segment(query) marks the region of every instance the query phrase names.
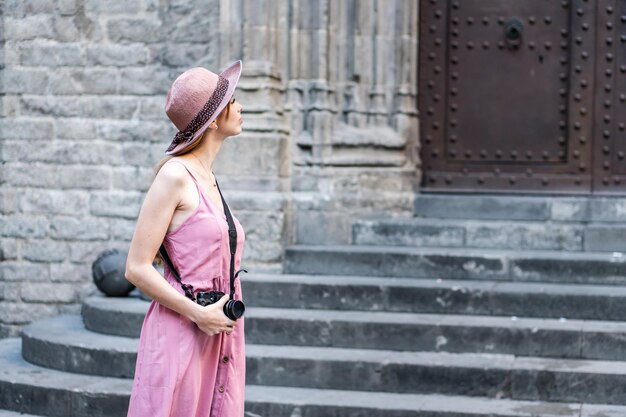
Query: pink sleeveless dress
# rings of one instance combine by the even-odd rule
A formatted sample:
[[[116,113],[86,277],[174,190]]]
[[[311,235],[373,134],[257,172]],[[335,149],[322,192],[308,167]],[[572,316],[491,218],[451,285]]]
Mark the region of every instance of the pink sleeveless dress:
[[[203,332],[190,319],[152,300],[142,326],[132,389],[127,417],[242,417],[244,413],[245,363],[244,317],[238,319],[234,331],[228,336],[224,331],[210,337]],[[227,218],[202,191],[195,178],[188,170],[198,190],[201,202],[193,214],[175,230],[165,235],[164,245],[184,284],[192,284],[195,290],[230,292],[230,256]],[[233,214],[238,238],[235,265],[235,271],[239,270],[245,237],[243,228]],[[184,290],[165,265],[165,278],[171,286],[184,295]],[[240,276],[235,279],[235,299],[242,300]]]

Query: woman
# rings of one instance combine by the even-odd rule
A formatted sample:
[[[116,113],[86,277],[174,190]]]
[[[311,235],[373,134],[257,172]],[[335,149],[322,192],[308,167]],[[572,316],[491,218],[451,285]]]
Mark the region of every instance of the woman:
[[[201,417],[240,417],[244,415],[245,360],[244,337],[244,319],[232,320],[224,314],[223,306],[229,300],[231,259],[227,218],[212,167],[224,140],[241,132],[241,105],[232,97],[241,72],[241,61],[236,61],[219,75],[203,68],[193,68],[180,75],[173,83],[166,97],[166,113],[179,131],[165,153],[169,156],[157,166],[156,174],[143,203],[129,250],[126,271],[126,278],[153,299],[142,325],[128,416],[133,417]],[[220,291],[226,294],[215,303],[203,306],[190,299],[167,265],[163,277],[153,266],[153,261],[162,242],[183,284],[192,286],[192,292],[207,291]],[[237,236],[235,270],[239,269],[245,236],[241,225],[233,215]],[[242,300],[241,284],[238,276],[235,280],[235,300]]]

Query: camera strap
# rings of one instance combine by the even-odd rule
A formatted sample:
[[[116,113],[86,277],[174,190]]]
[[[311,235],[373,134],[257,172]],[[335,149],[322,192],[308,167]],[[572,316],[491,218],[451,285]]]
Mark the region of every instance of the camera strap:
[[[234,285],[234,281],[241,271],[248,273],[246,269],[241,269],[235,273],[235,256],[237,245],[237,233],[235,225],[227,203],[226,204],[216,179],[216,183],[223,205],[228,225],[229,245],[230,253],[231,257],[230,262],[230,300],[234,300],[235,289]],[[179,274],[169,256],[163,243],[160,246],[159,252],[174,276],[181,285],[185,293],[185,296],[195,302],[196,300],[193,287],[192,285],[183,284]]]
[[[228,225],[229,242],[231,259],[230,260],[230,300],[233,300],[235,292],[234,281],[241,271],[248,273],[248,271],[244,269],[241,269],[235,273],[235,255],[237,247],[237,234],[236,227],[233,220],[231,213],[227,204],[223,196],[216,178],[215,178],[217,188],[221,198],[223,205]]]
[[[195,298],[193,286],[189,285],[183,284],[178,272],[174,266],[169,256],[163,243],[162,243],[159,251],[163,259],[167,265],[174,276],[181,285],[185,293],[185,296],[195,302],[196,300]]]

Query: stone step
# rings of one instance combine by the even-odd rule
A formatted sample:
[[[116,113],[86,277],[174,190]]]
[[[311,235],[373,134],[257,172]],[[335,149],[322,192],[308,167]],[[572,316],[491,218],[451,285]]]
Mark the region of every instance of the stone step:
[[[453,247],[496,249],[587,251],[595,251],[626,252],[626,227],[615,225],[580,223],[569,223],[514,221],[417,218],[392,218],[388,219],[359,219],[352,226],[353,243],[357,245]]]
[[[31,414],[27,414],[19,412],[6,410],[1,410],[0,408],[0,417],[44,417],[42,416],[36,416]]]
[[[494,353],[524,356],[621,361],[625,359],[626,343],[626,322],[593,321],[469,315],[399,313],[265,308],[252,307],[246,321],[246,342],[257,345],[283,345],[333,347],[355,349],[376,349],[400,351],[450,352],[457,353]]]
[[[365,392],[341,390],[324,390],[307,388],[247,386],[246,398],[252,400],[247,417],[290,417],[304,415],[310,416],[375,417],[495,417],[614,417],[626,415],[626,407],[587,404],[521,401],[429,394],[401,394],[378,392]],[[315,414],[302,412],[312,408],[316,410]]]
[[[298,415],[313,417],[337,416],[348,417],[414,417],[427,415],[433,417],[457,417],[461,415],[471,417],[614,417],[626,415],[626,407],[611,405],[580,404],[576,401],[566,403],[502,400],[475,397],[352,391],[286,387],[280,386],[260,386],[248,384],[246,388],[246,417],[292,417]],[[59,417],[125,417],[132,383],[130,379],[98,377],[61,372],[33,365],[23,360],[20,355],[21,339],[13,338],[0,341],[0,409],[0,417],[37,417],[31,414],[25,416],[22,412]]]
[[[376,312],[348,312],[317,310],[278,309],[251,307],[245,321],[247,346],[262,345],[281,345],[392,350],[396,351],[475,352],[563,358],[622,360],[626,349],[626,323],[565,320],[532,319],[484,316],[438,315]],[[79,315],[63,315],[33,323],[23,329],[22,355],[28,362],[59,370],[85,374],[133,378],[139,339],[101,334],[86,330]],[[249,355],[248,360],[253,361],[254,357]]]
[[[571,253],[558,251],[531,251],[464,249],[458,248],[421,248],[374,246],[320,246],[299,245],[286,248],[284,273],[291,274],[382,276],[396,277],[489,280],[498,280],[524,282],[551,282],[581,284],[602,284],[621,285],[626,284],[626,257],[621,254],[594,252]]]
[[[360,219],[352,224],[352,243],[356,245],[399,246],[461,247],[524,249],[546,249],[580,251],[583,246],[583,226],[576,224],[551,224],[544,222],[535,222],[440,219],[418,218]]]
[[[304,415],[315,417],[334,415],[345,417],[355,417],[365,415],[374,416],[415,417],[418,410],[432,410],[432,417],[457,417],[457,410],[483,410],[475,416],[496,417],[500,414],[486,414],[488,410],[497,410],[504,417],[513,416],[536,416],[533,412],[550,412],[546,416],[573,416],[578,414],[564,414],[570,410],[574,413],[581,407],[576,404],[557,404],[528,402],[496,401],[487,399],[437,396],[309,389],[282,387],[270,387],[246,385],[246,417],[292,417],[295,409]],[[21,346],[20,338],[0,340],[0,417],[38,417],[30,413],[36,412],[42,416],[63,417],[126,417],[132,380],[115,378],[98,377],[61,372],[30,364],[20,356]],[[528,413],[512,414],[516,407],[526,407]],[[443,400],[448,400],[449,406],[443,407],[438,403]],[[619,410],[613,405],[610,410]]]
[[[81,315],[85,328],[94,332],[110,335],[137,338],[139,337],[144,318],[151,302],[145,301],[134,295],[127,297],[107,297],[99,294],[85,298],[81,307]]]
[[[455,219],[549,221],[562,222],[585,222],[622,223],[626,222],[626,197],[584,197],[491,195],[485,194],[478,195],[460,194],[420,194],[415,197],[414,208],[415,217]]]
[[[516,357],[512,355],[490,354],[430,352],[405,352],[359,349],[346,349],[338,348],[252,345],[247,347],[247,356],[253,359],[247,364],[248,382],[255,385],[272,386],[282,386],[382,392],[458,395],[494,398],[510,398],[514,400],[573,402],[626,405],[626,392],[621,388],[626,381],[626,362]]]
[[[450,218],[465,219],[530,220],[550,220],[552,216],[552,201],[559,201],[555,197],[532,196],[468,195],[440,194],[419,194],[415,196],[414,209],[415,217]]]
[[[626,365],[622,362],[566,360],[550,360],[535,358],[517,358],[510,355],[380,351],[375,350],[251,345],[247,347],[248,363],[248,383],[256,385],[296,386],[308,388],[323,388],[386,392],[413,393],[431,393],[474,396],[484,396],[492,398],[508,397],[521,400],[532,400],[624,404],[626,395],[622,390],[612,387],[620,387],[626,377]]]
[[[599,319],[626,321],[626,288],[606,285],[593,285],[464,280],[306,275],[250,274],[242,282],[245,303],[249,307],[305,308],[310,309],[423,313],[514,316],[595,320]],[[123,336],[138,337],[149,303],[133,297],[123,298],[108,298],[101,295],[85,299],[82,308],[83,319],[87,328],[97,332]]]
[[[62,315],[34,322],[24,327],[22,331],[22,357],[31,363],[53,369],[81,374],[123,378],[132,378],[134,374],[138,344],[138,339],[126,337],[101,334],[89,331],[85,328],[80,315]]]
[[[126,416],[132,380],[126,379],[74,374],[44,368],[26,362],[21,355],[21,340],[17,338],[0,339],[0,409],[58,417],[119,417]]]
[[[406,278],[275,274],[248,274],[242,282],[246,305],[264,307],[399,312],[417,313],[468,314],[507,316],[515,316],[596,320],[626,320],[626,287],[605,285],[560,284],[537,282],[518,282]],[[109,304],[100,303],[104,309]]]

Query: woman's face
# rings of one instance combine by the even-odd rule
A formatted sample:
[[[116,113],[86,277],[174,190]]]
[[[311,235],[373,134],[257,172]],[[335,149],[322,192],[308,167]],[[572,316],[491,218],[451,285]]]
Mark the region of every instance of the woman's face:
[[[240,134],[242,130],[242,105],[238,103],[233,95],[229,103],[218,117],[216,121],[220,132],[228,136],[232,136]]]

